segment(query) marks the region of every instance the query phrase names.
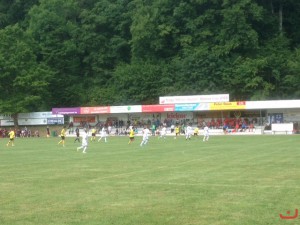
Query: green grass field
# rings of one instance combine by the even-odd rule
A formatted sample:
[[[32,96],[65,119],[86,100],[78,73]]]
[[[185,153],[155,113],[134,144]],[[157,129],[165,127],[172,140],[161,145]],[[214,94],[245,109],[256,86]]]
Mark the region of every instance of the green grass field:
[[[176,140],[169,136],[165,141],[152,136],[147,146],[140,148],[141,137],[136,137],[135,143],[128,145],[128,137],[109,137],[108,143],[89,142],[88,154],[75,151],[79,144],[73,144],[74,138],[67,138],[65,147],[56,145],[60,138],[44,138],[16,139],[14,147],[6,147],[7,139],[0,139],[0,203],[0,225],[7,225],[110,225],[192,225],[197,224],[206,225],[249,225],[300,224],[300,218],[285,220],[280,218],[279,214],[293,215],[300,206],[300,136],[231,136],[211,136],[209,142],[203,143],[201,137],[187,142],[183,137]]]

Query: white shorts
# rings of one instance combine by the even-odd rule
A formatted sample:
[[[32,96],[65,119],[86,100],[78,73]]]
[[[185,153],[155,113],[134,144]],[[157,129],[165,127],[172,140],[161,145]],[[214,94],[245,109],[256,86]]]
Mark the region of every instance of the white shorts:
[[[145,141],[149,139],[149,137],[147,136],[143,136],[143,141]]]

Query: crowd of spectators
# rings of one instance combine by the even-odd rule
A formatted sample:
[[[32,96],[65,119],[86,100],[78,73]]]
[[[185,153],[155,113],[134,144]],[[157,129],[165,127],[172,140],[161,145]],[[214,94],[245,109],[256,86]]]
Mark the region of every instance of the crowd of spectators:
[[[14,130],[15,132],[15,136],[21,138],[38,137],[40,137],[40,133],[38,129],[36,129],[33,131],[25,126],[26,127],[20,128],[15,128]],[[0,128],[0,137],[4,138],[8,137],[9,129],[10,128]]]
[[[84,128],[91,129],[93,126],[100,130],[103,126],[108,127],[117,128],[119,133],[125,133],[127,128],[130,126],[133,126],[137,128],[142,128],[147,125],[149,128],[153,125],[156,127],[163,126],[170,127],[173,125],[182,125],[191,124],[200,128],[207,126],[211,129],[223,129],[224,127],[227,129],[240,129],[244,130],[249,128],[253,128],[257,122],[256,118],[216,118],[198,119],[196,123],[194,120],[186,119],[179,120],[169,119],[160,120],[159,118],[152,118],[154,119],[141,120],[135,119],[131,119],[126,122],[122,120],[112,119],[108,119],[105,121],[100,121],[93,125],[87,122],[81,122],[79,126],[80,128]],[[69,124],[69,128],[73,129],[73,122],[71,127]]]
[[[114,120],[108,120],[104,122],[98,122],[96,127],[103,127],[101,126],[109,127],[113,127],[116,135],[127,135],[129,131],[129,126],[133,126],[136,128],[142,128],[145,126],[149,127],[153,132],[159,129],[164,126],[170,129],[173,126],[178,125],[180,128],[180,132],[184,133],[185,128],[188,124],[194,127],[201,129],[207,125],[210,129],[222,129],[226,132],[244,132],[246,131],[253,132],[256,124],[257,126],[257,118],[213,118],[198,119],[197,122],[187,119],[178,120],[168,119],[164,119],[162,122],[159,118],[155,118],[151,120],[150,119],[146,120],[137,120],[135,119],[129,120],[125,123],[121,120],[122,121]]]

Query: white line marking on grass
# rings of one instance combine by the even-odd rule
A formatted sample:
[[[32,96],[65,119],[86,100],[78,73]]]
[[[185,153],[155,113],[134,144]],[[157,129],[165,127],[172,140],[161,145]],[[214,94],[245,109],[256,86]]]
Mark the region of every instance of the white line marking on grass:
[[[298,186],[292,186],[274,185],[258,185],[252,184],[254,185],[248,184],[225,184],[207,183],[187,183],[169,182],[117,182],[120,184],[129,184],[148,185],[164,185],[183,186],[201,186],[220,187],[237,187],[256,188],[276,188],[280,189],[284,188],[295,189],[300,189],[300,187]]]

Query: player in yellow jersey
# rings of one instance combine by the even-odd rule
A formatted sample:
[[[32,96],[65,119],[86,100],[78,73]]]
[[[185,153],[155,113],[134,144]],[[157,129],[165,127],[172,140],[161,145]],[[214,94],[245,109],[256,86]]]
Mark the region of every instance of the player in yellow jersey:
[[[199,132],[199,128],[197,127],[195,127],[194,130],[194,136],[198,136]]]
[[[65,136],[66,134],[65,125],[61,131],[60,135],[61,139],[62,140],[58,142],[58,146],[60,144],[64,145],[62,146],[65,147]]]
[[[94,127],[92,130],[92,134],[91,141],[95,141],[96,139],[96,133],[97,131]]]
[[[14,143],[15,133],[13,129],[10,129],[10,132],[8,133],[10,141],[9,139],[9,142],[7,144],[8,147],[10,143],[12,147],[13,145],[14,147]]]
[[[134,127],[131,127],[131,128],[129,132],[129,140],[128,144],[131,144],[134,140]]]
[[[174,139],[178,138],[176,137],[179,136],[180,132],[180,129],[178,125],[176,125],[175,130],[175,135]]]

